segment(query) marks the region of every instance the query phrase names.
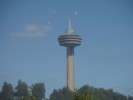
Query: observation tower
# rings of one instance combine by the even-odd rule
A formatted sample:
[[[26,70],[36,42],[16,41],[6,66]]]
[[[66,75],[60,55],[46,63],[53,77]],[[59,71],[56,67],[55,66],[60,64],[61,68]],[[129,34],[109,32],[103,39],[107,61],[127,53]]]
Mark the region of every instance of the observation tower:
[[[82,40],[80,36],[76,34],[72,28],[71,27],[71,23],[69,19],[69,25],[67,29],[66,30],[65,34],[62,35],[58,37],[58,39],[60,46],[65,46],[67,49],[67,88],[68,86],[69,90],[74,91],[75,89],[75,85],[74,70],[74,47],[78,46],[80,45]]]

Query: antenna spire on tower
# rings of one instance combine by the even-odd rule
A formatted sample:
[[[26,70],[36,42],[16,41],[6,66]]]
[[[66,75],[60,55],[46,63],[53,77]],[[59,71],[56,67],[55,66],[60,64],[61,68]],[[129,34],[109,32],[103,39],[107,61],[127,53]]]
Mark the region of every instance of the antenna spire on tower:
[[[68,34],[74,34],[74,31],[71,27],[71,20],[69,19],[68,27],[65,33]]]
[[[69,17],[69,24],[68,28],[71,29],[71,21]]]

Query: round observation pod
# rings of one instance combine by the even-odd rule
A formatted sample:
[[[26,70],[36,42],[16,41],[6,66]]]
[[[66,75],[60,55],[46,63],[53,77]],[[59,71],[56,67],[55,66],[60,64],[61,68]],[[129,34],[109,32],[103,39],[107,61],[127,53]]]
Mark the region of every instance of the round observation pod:
[[[82,40],[80,36],[78,35],[76,35],[76,34],[72,28],[71,29],[71,24],[69,20],[69,26],[64,35],[59,36],[58,39],[60,45],[63,46],[67,46],[65,47],[69,46],[67,47],[71,46],[74,47],[80,45]]]
[[[79,35],[71,34],[73,35],[65,34],[67,35],[63,35],[59,36],[58,40],[60,45],[63,46],[67,46],[65,47],[69,46],[73,46],[74,47],[80,45],[82,40],[80,36]]]

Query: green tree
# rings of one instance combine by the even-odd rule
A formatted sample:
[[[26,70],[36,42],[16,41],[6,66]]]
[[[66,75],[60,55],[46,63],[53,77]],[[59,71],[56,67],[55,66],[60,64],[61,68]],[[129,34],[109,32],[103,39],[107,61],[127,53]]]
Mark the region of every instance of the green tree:
[[[109,89],[105,90],[104,88],[95,88],[88,85],[85,85],[83,86],[75,92],[73,93],[70,91],[66,88],[58,89],[59,90],[54,89],[53,92],[50,96],[50,100],[133,100],[133,97],[129,96],[128,97],[123,95],[124,94],[117,93],[119,92],[114,92],[113,89]],[[72,95],[73,94],[73,97]]]
[[[93,100],[91,99],[96,100],[98,99],[95,99],[94,92],[95,89],[94,88],[89,86],[90,85],[83,85],[77,92],[80,94],[78,95],[82,97],[86,100]]]
[[[74,100],[92,100],[92,99],[91,95],[89,98],[89,95],[86,93],[80,94],[76,92],[74,92],[73,95]]]
[[[5,82],[4,82],[1,93],[0,94],[0,100],[14,100],[14,96],[13,93],[14,93],[12,85]]]
[[[133,97],[129,96],[128,95],[128,100],[133,100]]]
[[[50,100],[73,100],[72,96],[72,92],[67,88],[64,87],[64,88],[58,90],[54,89],[52,94],[50,96]]]
[[[21,100],[36,100],[34,96],[30,96],[28,97],[22,97]]]
[[[28,85],[24,82],[20,80],[18,80],[18,85],[17,83],[15,95],[17,98],[25,97],[29,96],[28,87]]]
[[[32,84],[32,88],[31,92],[32,90],[32,95],[35,96],[36,100],[43,100],[41,99],[45,98],[45,88],[44,83],[37,83],[33,85]]]

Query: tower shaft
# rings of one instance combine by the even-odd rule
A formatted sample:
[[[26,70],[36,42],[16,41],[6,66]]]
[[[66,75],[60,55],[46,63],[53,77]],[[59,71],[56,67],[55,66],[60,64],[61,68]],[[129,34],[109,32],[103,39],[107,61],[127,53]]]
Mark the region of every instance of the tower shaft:
[[[69,47],[68,45],[67,50],[67,87],[72,91],[76,90],[75,89],[75,85],[74,74],[74,47]]]

